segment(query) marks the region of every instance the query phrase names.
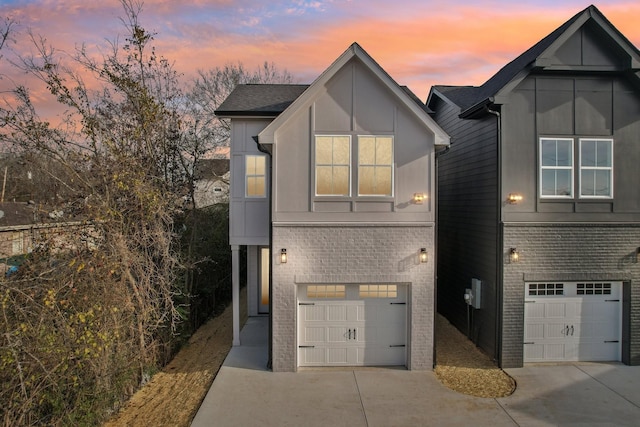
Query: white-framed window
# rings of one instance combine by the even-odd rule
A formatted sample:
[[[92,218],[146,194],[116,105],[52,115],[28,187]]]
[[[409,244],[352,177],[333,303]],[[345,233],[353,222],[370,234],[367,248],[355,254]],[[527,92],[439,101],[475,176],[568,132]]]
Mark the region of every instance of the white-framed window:
[[[540,138],[540,196],[543,198],[573,198],[573,139],[569,138]]]
[[[262,155],[247,155],[245,158],[245,193],[246,197],[266,197],[266,156]]]
[[[579,140],[580,150],[580,187],[579,194],[581,198],[613,198],[613,139],[607,139],[583,138]]]
[[[324,135],[315,137],[315,181],[316,189],[315,194],[319,196],[349,196],[351,183],[350,177],[351,171],[351,137],[343,135],[341,136],[334,136]]]
[[[393,136],[361,136],[358,136],[358,196],[393,196]]]

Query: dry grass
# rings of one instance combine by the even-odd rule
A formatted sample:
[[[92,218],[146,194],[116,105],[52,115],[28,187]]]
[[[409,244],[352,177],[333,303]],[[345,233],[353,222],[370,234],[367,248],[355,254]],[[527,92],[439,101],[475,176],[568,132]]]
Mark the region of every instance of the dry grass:
[[[507,396],[513,393],[516,386],[514,380],[502,370],[496,366],[489,356],[482,352],[479,348],[452,325],[442,315],[437,315],[436,326],[436,365],[435,374],[441,383],[454,391],[478,397],[494,398]]]

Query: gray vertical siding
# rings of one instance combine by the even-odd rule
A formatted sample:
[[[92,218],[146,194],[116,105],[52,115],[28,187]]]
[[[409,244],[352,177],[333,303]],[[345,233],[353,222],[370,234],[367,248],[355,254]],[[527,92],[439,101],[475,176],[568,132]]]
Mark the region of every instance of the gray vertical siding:
[[[435,109],[435,120],[451,137],[451,149],[438,157],[438,273],[438,311],[463,332],[469,334],[476,344],[495,357],[496,337],[495,332],[496,324],[497,248],[498,219],[497,204],[497,145],[496,118],[491,116],[481,120],[458,120],[458,109],[438,99]],[[467,326],[467,306],[463,298],[465,288],[470,288],[472,277],[483,281],[482,308],[470,313],[473,319],[470,331]]]

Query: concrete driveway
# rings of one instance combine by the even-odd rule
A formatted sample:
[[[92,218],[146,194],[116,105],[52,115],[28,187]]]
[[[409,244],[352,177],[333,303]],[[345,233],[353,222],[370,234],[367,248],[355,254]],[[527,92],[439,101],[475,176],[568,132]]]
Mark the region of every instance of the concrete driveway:
[[[433,372],[417,372],[395,369],[375,368],[304,370],[294,373],[273,373],[266,370],[267,354],[267,318],[250,318],[241,333],[242,346],[232,349],[192,423],[193,427],[220,426],[448,426],[640,426],[640,367],[631,367],[620,364],[591,363],[533,366],[506,370],[517,382],[517,391],[510,397],[493,399],[470,397],[450,390],[439,383]]]

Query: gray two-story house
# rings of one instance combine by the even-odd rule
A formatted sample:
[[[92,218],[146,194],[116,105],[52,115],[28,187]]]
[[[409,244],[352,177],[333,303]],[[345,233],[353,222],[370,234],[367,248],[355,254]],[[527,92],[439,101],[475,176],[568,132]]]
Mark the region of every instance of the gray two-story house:
[[[234,345],[239,345],[238,297],[241,245],[247,248],[248,313],[270,315],[270,357],[273,371],[296,371],[298,367],[396,365],[415,370],[432,369],[434,349],[436,153],[449,145],[448,135],[433,121],[424,104],[407,89],[399,86],[359,45],[353,44],[310,85],[238,85],[215,114],[231,119],[231,149],[230,240],[233,264]]]
[[[621,361],[628,364],[640,364],[640,83],[640,53],[593,5],[583,10],[510,63],[481,86],[433,86],[427,102],[436,121],[451,137],[450,150],[438,155],[438,310],[504,367],[518,367],[527,362],[590,361]]]

